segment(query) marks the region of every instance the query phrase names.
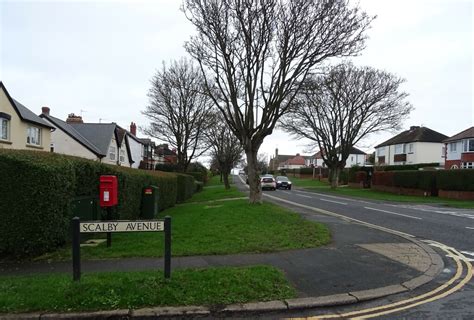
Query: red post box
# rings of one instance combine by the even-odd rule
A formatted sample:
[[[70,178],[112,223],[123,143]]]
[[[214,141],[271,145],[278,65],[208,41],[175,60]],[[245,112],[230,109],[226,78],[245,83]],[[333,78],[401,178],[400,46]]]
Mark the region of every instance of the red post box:
[[[116,176],[108,175],[100,175],[100,207],[110,207],[118,205],[118,184]]]

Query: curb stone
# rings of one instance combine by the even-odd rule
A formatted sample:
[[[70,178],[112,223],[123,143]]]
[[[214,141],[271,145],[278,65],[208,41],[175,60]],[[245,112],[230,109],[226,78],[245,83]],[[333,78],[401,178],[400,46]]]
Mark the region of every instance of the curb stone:
[[[405,287],[401,285],[397,284],[398,285],[393,285],[379,288],[359,291],[349,292],[349,295],[354,296],[357,300],[358,302],[370,300],[394,294],[396,294],[408,291],[409,290]]]
[[[336,294],[336,295],[316,297],[301,298],[285,300],[289,310],[298,309],[307,309],[317,307],[321,307],[342,305],[356,303],[357,299],[349,294]]]

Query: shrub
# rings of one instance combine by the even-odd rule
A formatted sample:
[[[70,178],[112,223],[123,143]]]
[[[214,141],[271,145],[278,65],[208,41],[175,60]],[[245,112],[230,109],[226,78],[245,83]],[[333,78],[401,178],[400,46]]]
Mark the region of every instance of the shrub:
[[[444,170],[436,172],[438,188],[442,190],[453,191],[474,191],[474,170],[470,169],[461,169],[459,170]]]
[[[181,203],[188,199],[192,196],[195,191],[195,182],[194,177],[191,176],[186,174],[177,173],[177,203]]]
[[[66,159],[50,157],[49,153],[39,152],[29,152],[7,151],[0,149],[0,171],[1,175],[0,192],[0,255],[12,255],[16,257],[38,255],[51,250],[64,243],[66,237],[68,222],[69,203],[73,193],[75,182],[74,168],[71,162]]]
[[[196,181],[195,184],[195,188],[196,186],[195,192],[199,192],[203,191],[203,189],[204,183],[199,181]]]
[[[177,164],[158,164],[155,166],[155,170],[159,171],[168,172],[178,172],[179,170],[179,168]]]
[[[373,173],[372,180],[372,184],[375,185],[379,185],[393,187],[394,185],[394,172],[392,171],[387,172],[381,171],[376,171]]]
[[[207,173],[199,172],[188,172],[185,174],[191,175],[197,181],[205,183],[207,180]]]
[[[178,187],[176,174],[153,171],[145,171],[134,169],[107,165],[97,162],[79,158],[44,152],[17,150],[0,150],[0,169],[2,182],[0,188],[0,255],[29,256],[38,255],[51,250],[65,242],[69,237],[68,231],[71,216],[70,204],[74,197],[81,196],[98,197],[99,181],[99,176],[103,174],[112,174],[117,176],[119,187],[119,200],[118,213],[120,219],[136,219],[139,215],[140,211],[142,188],[148,185],[155,185],[159,187],[159,206],[160,210],[173,206],[176,202],[178,191]],[[193,182],[191,187],[185,188],[185,194],[189,195],[189,188],[194,192],[194,179],[188,176]]]

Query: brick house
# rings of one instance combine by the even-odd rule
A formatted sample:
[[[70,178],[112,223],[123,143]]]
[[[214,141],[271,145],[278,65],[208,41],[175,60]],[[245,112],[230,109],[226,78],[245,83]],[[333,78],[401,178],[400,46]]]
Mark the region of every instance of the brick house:
[[[461,168],[470,169],[474,169],[474,126],[473,126],[451,137],[444,140],[443,141],[445,145],[446,154],[445,169],[456,169]]]

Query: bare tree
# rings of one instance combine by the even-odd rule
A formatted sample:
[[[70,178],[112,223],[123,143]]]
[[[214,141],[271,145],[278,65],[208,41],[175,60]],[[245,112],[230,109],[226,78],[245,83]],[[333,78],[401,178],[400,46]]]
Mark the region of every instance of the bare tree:
[[[221,113],[216,111],[212,116],[212,124],[205,133],[207,142],[211,150],[211,156],[217,163],[222,177],[223,177],[225,188],[230,190],[229,175],[234,165],[241,161],[243,152],[243,149],[238,139],[230,130]]]
[[[197,34],[186,43],[186,48],[190,55],[198,61],[203,74],[207,74],[206,83],[207,89],[216,106],[220,110],[233,133],[237,136],[244,148],[249,169],[250,194],[249,201],[253,203],[261,202],[261,193],[256,165],[258,151],[266,136],[271,134],[279,118],[287,112],[303,81],[311,71],[320,66],[322,62],[332,57],[350,56],[358,53],[364,48],[365,32],[372,19],[356,7],[350,8],[347,0],[295,0],[289,1],[271,0],[184,0],[183,11],[197,29]]]
[[[158,139],[169,143],[172,147],[176,148],[178,165],[181,171],[186,171],[191,161],[207,151],[207,147],[205,143],[203,134],[209,125],[208,119],[213,103],[207,95],[203,94],[205,82],[200,70],[188,60],[183,59],[172,62],[168,69],[163,62],[163,69],[158,71],[152,79],[152,86],[149,91],[148,96],[151,104],[142,113],[152,121],[149,127],[144,129],[145,133]]]
[[[348,62],[329,69],[326,75],[312,76],[305,81],[304,88],[295,100],[293,113],[289,116],[282,119],[282,129],[300,138],[307,138],[313,141],[320,149],[323,160],[330,169],[331,187],[337,188],[340,171],[345,167],[351,148],[362,139],[371,133],[399,128],[402,122],[409,114],[413,108],[405,99],[409,95],[398,90],[404,80],[390,73],[367,67],[357,67]]]

